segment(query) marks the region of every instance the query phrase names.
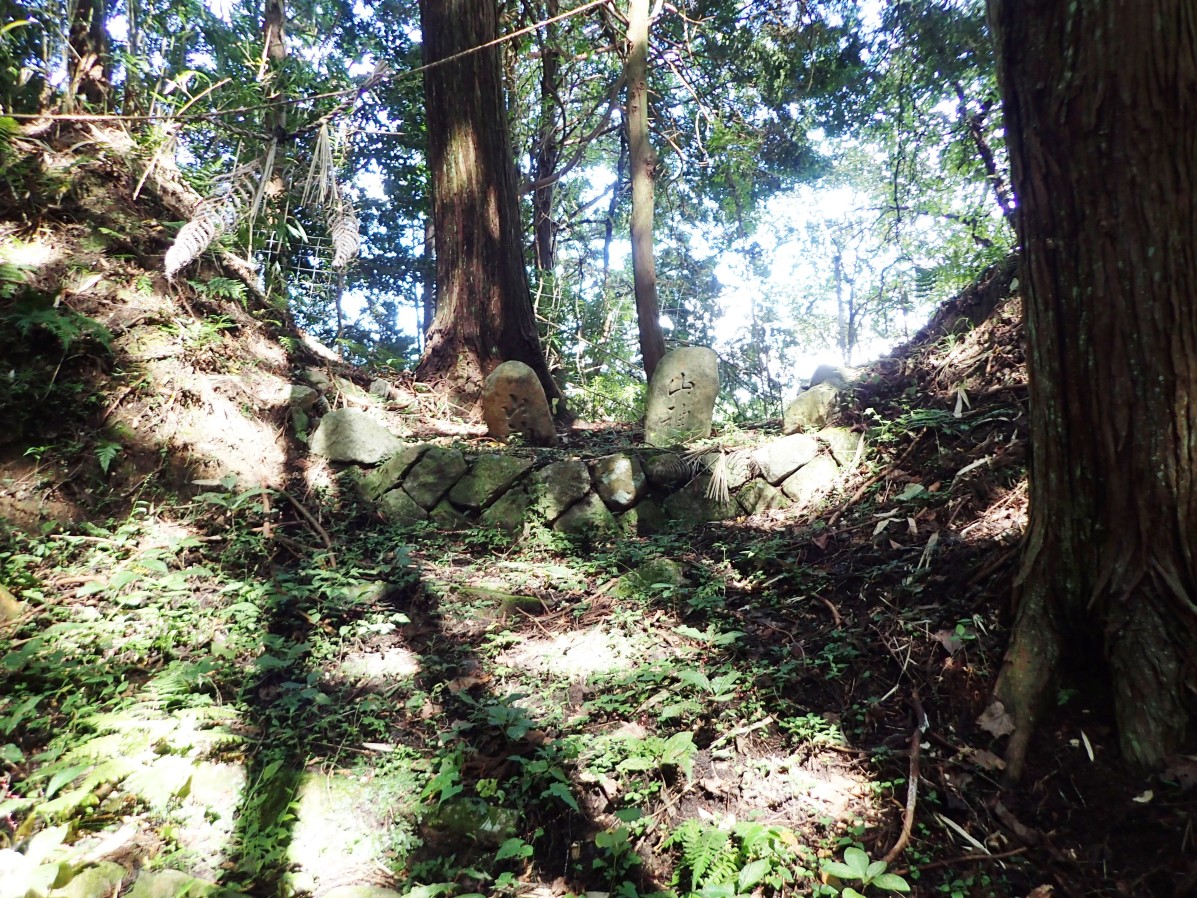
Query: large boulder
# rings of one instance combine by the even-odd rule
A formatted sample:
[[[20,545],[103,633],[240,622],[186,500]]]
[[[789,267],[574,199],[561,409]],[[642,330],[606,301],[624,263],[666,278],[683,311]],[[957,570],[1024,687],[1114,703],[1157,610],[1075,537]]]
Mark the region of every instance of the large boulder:
[[[765,480],[775,485],[815,458],[819,450],[818,443],[815,438],[804,434],[797,433],[771,442],[760,447],[753,453],[753,459]]]
[[[498,366],[485,380],[481,400],[482,411],[490,437],[506,442],[514,432],[520,434],[531,445],[554,446],[557,442],[551,411],[543,388],[534,370],[523,362],[507,361]]]
[[[710,436],[715,402],[719,389],[718,357],[713,350],[703,347],[686,347],[668,352],[660,361],[649,385],[645,425],[645,442],[651,446],[662,447],[681,445]]]
[[[331,411],[324,415],[310,441],[311,451],[332,461],[375,465],[404,448],[404,443],[380,423],[362,410],[345,408]]]

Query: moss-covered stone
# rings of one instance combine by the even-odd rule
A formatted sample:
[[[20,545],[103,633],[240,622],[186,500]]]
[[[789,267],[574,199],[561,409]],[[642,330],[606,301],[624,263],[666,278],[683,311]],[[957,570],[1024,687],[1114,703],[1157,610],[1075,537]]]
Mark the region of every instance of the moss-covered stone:
[[[508,455],[488,454],[477,458],[469,470],[449,491],[449,500],[457,506],[473,509],[479,509],[487,506],[510,487],[516,480],[532,467],[533,462],[528,459]]]

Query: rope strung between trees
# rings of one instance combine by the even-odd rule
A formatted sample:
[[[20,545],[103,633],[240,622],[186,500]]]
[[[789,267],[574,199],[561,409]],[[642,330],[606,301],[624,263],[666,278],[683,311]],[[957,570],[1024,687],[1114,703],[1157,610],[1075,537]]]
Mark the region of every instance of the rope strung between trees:
[[[505,43],[581,14],[601,5],[607,4],[611,0],[590,0],[577,8],[540,21],[482,44],[403,72],[391,72],[382,62],[361,86],[297,98],[283,98],[254,105],[203,113],[157,115],[29,113],[8,113],[7,118],[43,121],[47,120],[92,122],[115,121],[204,121],[325,99],[360,95],[382,82],[406,79]]]

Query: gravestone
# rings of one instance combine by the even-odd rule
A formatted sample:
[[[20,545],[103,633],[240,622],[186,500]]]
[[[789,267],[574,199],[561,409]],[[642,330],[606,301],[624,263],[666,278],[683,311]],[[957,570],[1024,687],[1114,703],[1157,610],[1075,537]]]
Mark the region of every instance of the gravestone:
[[[558,442],[545,392],[536,374],[530,366],[518,361],[507,361],[498,366],[486,379],[481,398],[482,411],[490,437],[504,442],[514,433],[521,434],[530,445],[553,446]]]
[[[645,426],[645,443],[661,448],[683,444],[708,437],[711,432],[714,404],[719,390],[718,357],[713,350],[703,347],[687,347],[671,351],[662,358],[649,385]]]

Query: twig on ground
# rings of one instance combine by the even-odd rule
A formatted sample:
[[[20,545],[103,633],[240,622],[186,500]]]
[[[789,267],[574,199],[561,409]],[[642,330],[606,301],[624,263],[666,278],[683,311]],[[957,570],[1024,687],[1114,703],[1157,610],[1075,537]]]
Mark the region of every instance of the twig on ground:
[[[1003,852],[990,854],[974,853],[948,859],[944,859],[893,871],[898,875],[905,875],[912,870],[924,871],[940,867],[952,866],[958,864],[985,861],[998,861],[1023,854],[1028,850],[1027,846],[1022,846],[1017,848]]]
[[[927,718],[916,691],[911,698],[911,705],[915,715],[915,724],[910,741],[910,757],[907,800],[902,829],[897,841],[882,859],[887,864],[896,859],[905,849],[908,844],[912,831],[917,800],[917,786],[920,773],[919,762],[922,735],[927,725]]]
[[[333,543],[328,533],[313,515],[293,496],[285,490],[276,489],[277,493],[290,501],[316,535],[320,537],[326,549],[331,553],[333,548]],[[336,567],[335,556],[330,558],[331,566]]]
[[[759,729],[766,727],[773,722],[773,716],[766,716],[760,720],[748,725],[742,726],[730,731],[712,742],[708,748],[711,750],[726,742]]]

